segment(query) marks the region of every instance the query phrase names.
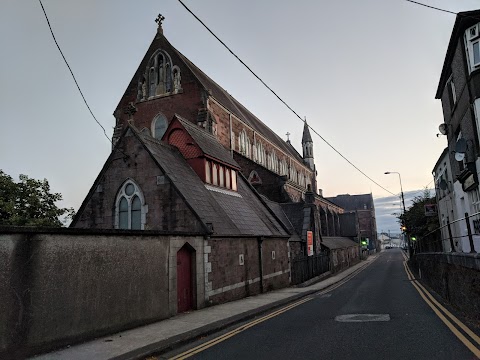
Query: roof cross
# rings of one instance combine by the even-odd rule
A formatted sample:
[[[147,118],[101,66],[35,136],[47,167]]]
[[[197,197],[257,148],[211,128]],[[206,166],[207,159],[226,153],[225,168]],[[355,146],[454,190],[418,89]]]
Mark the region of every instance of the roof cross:
[[[286,134],[287,138],[287,142],[291,141],[290,140],[289,137],[291,135],[288,131]]]
[[[156,17],[155,21],[158,25],[160,27],[162,26],[162,22],[166,19],[165,18],[163,15],[159,14],[158,13],[157,19]]]

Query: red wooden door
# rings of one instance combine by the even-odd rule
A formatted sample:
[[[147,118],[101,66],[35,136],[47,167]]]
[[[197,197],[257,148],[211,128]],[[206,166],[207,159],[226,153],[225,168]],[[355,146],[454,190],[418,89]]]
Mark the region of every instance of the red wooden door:
[[[177,311],[178,313],[187,311],[193,309],[192,273],[191,269],[192,259],[191,252],[185,247],[182,247],[177,253]]]

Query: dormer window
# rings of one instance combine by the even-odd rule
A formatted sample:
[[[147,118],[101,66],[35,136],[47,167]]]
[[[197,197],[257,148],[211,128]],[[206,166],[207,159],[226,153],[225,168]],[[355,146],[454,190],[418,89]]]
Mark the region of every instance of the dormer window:
[[[210,160],[205,160],[205,183],[228,189],[236,191],[237,187],[236,171],[226,166],[218,164],[214,161]]]
[[[465,47],[467,52],[467,56],[469,68],[470,73],[475,70],[480,69],[480,23],[468,28],[465,34]]]

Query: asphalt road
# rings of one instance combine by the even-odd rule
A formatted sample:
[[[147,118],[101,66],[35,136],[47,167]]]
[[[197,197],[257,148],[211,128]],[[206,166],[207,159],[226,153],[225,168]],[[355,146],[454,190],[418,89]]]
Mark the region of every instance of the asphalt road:
[[[458,338],[457,339],[419,295],[408,279],[404,268],[401,250],[391,249],[381,253],[373,263],[345,284],[328,293],[313,295],[311,300],[273,317],[193,355],[190,359],[373,359],[477,359]],[[168,358],[194,347],[201,343],[219,337],[220,333],[161,357]],[[364,314],[356,318],[359,322],[340,322],[338,316]],[[376,321],[365,321],[365,314],[380,315]]]

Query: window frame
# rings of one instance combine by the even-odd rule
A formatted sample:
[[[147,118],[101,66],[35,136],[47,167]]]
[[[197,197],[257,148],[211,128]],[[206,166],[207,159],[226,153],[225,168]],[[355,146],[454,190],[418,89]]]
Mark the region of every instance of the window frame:
[[[147,208],[143,194],[139,186],[131,179],[127,179],[121,186],[118,191],[116,198],[115,205],[115,229],[134,230],[144,230],[146,221],[146,212]],[[127,202],[127,209],[126,213],[127,219],[127,223],[126,227],[121,226],[120,221],[121,213],[125,213],[125,211],[120,211],[120,205],[123,199]],[[140,210],[140,228],[132,229],[132,211],[137,211]],[[137,197],[140,202],[140,209],[132,209],[133,203]],[[134,189],[130,195],[127,194],[126,189],[128,185],[133,185]]]
[[[163,137],[164,136],[169,124],[168,125],[168,120],[166,116],[162,113],[158,113],[153,119],[151,125],[151,129],[152,137],[158,140],[161,140]],[[165,128],[161,137],[160,138],[155,135],[157,135],[157,131],[156,126],[158,120],[163,120],[164,122]]]
[[[467,61],[469,69],[469,73],[474,71],[480,69],[480,23],[477,23],[466,30],[464,35],[465,47],[467,54]],[[471,36],[471,30],[475,28],[475,34]],[[475,62],[475,58],[477,58],[477,62]],[[477,47],[474,46],[477,44]],[[474,50],[477,49],[477,51]]]

